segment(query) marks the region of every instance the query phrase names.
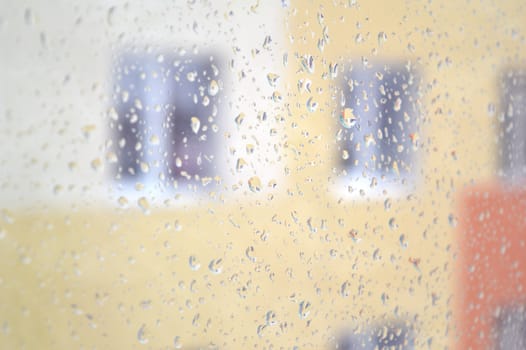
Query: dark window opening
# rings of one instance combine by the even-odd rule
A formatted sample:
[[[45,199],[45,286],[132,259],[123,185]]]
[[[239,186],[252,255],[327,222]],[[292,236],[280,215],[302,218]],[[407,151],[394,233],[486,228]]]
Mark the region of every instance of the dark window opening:
[[[115,68],[115,84],[113,94],[113,100],[116,116],[111,122],[113,137],[113,149],[117,158],[112,173],[119,182],[140,181],[145,183],[160,182],[169,185],[175,182],[201,182],[218,175],[217,159],[217,142],[218,120],[221,109],[221,95],[222,85],[220,64],[214,55],[195,55],[175,53],[169,54],[128,54],[120,55]]]

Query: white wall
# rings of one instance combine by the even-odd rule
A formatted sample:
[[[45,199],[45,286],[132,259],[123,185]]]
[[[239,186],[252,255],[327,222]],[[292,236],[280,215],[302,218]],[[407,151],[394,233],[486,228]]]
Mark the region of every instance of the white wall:
[[[111,66],[113,55],[125,45],[135,45],[142,50],[147,47],[166,49],[201,47],[222,51],[226,58],[234,60],[234,69],[225,73],[232,75],[230,90],[222,93],[229,96],[231,107],[219,132],[221,140],[226,132],[232,133],[231,140],[225,140],[224,154],[231,146],[244,151],[246,140],[256,138],[260,145],[252,157],[245,158],[252,166],[240,175],[235,172],[235,156],[227,159],[225,183],[231,188],[232,183],[240,181],[244,187],[237,192],[246,191],[246,179],[257,173],[265,184],[283,170],[272,145],[283,136],[268,137],[274,115],[285,114],[282,103],[274,103],[269,99],[275,89],[270,87],[266,77],[269,71],[284,76],[282,60],[286,39],[283,33],[284,10],[280,1],[260,1],[256,9],[257,1],[149,1],[145,2],[64,0],[49,2],[33,1],[5,3],[0,11],[0,103],[2,152],[0,156],[0,205],[5,207],[51,205],[98,205],[116,202],[115,188],[104,169],[93,170],[92,161],[98,159],[105,163],[105,143],[108,139],[107,116],[112,79]],[[256,115],[259,110],[266,110],[270,121],[264,125],[257,125]],[[234,117],[241,112],[247,115],[241,129],[234,124]],[[269,49],[264,49],[262,45],[267,34],[273,38]],[[86,138],[82,128],[89,125],[95,128]],[[283,76],[278,90],[285,96]],[[247,76],[241,81],[237,77],[242,69]],[[261,52],[253,57],[252,49],[257,49]]]

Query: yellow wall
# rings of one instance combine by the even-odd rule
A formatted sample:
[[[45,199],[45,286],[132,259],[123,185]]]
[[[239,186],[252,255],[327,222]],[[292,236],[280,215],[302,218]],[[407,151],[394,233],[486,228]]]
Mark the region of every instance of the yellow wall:
[[[213,343],[220,348],[329,348],[341,329],[397,316],[411,320],[417,328],[417,348],[422,348],[432,338],[431,348],[443,348],[454,341],[454,230],[448,222],[448,216],[455,213],[455,198],[467,184],[487,181],[496,175],[496,117],[488,115],[488,103],[498,104],[497,78],[503,68],[524,63],[524,9],[520,1],[493,2],[445,2],[363,1],[349,8],[348,1],[296,1],[287,9],[285,35],[290,37],[288,52],[289,61],[280,90],[290,109],[279,129],[284,166],[289,172],[278,179],[276,189],[265,188],[260,195],[251,194],[244,183],[240,195],[200,201],[198,205],[153,208],[150,215],[143,214],[133,202],[128,209],[77,206],[72,209],[51,206],[30,211],[4,205],[0,251],[0,348],[169,348],[177,335],[185,348]],[[415,192],[382,198],[355,198],[338,194],[334,189],[336,156],[334,136],[337,126],[330,112],[336,108],[328,93],[335,81],[320,79],[330,62],[359,62],[362,55],[374,60],[412,60],[423,79],[420,124],[419,162],[412,172],[420,178]],[[313,80],[313,96],[321,108],[312,114],[304,106],[309,95],[297,93],[296,80],[305,78]],[[322,53],[315,47],[323,31],[316,14],[322,13],[331,39]],[[311,74],[300,71],[300,57],[307,53],[315,57],[316,71]],[[264,325],[267,311],[274,311],[280,326],[269,326],[257,336],[258,325]],[[222,272],[216,276],[208,270],[209,261],[223,258]],[[297,311],[302,300],[311,303],[310,314],[303,320]],[[190,270],[188,256],[195,255],[202,265],[198,271]],[[147,344],[139,344],[136,333],[145,324]],[[349,281],[349,297],[341,297],[340,289],[343,282]],[[378,47],[377,33],[386,32],[388,41]],[[401,233],[407,236],[408,247],[404,250],[398,241]],[[355,243],[348,232],[356,229],[361,240]],[[421,258],[418,270],[409,262],[409,258]],[[255,262],[247,258],[246,251],[253,246]],[[398,229],[389,228],[389,218],[396,218]],[[360,32],[366,41],[357,44],[353,39]],[[393,204],[387,211],[383,203],[389,197]],[[140,306],[144,300],[152,300],[149,307]],[[309,230],[308,219],[318,232]],[[378,249],[380,259],[372,257]],[[384,292],[389,299],[382,303]]]

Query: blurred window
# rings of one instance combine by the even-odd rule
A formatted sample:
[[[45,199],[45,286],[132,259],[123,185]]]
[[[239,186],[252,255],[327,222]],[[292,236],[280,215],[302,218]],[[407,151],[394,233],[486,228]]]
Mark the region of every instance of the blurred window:
[[[502,175],[508,180],[514,182],[525,178],[526,174],[526,72],[523,70],[510,70],[504,74],[502,81],[502,112],[500,116],[501,127],[500,130],[500,137],[501,143],[500,152]]]
[[[368,187],[372,181],[383,179],[382,183],[389,183],[388,179],[410,174],[414,161],[414,150],[419,137],[416,131],[416,120],[418,116],[417,101],[417,92],[418,86],[415,74],[409,64],[374,64],[368,63],[352,67],[344,76],[340,99],[338,140],[340,145],[341,159],[341,166],[352,178],[358,182],[365,180]]]
[[[214,174],[217,174],[215,161],[217,154],[216,140],[217,124],[220,108],[221,81],[219,74],[219,64],[214,57],[209,55],[167,54],[136,54],[126,53],[119,57],[115,69],[114,101],[116,114],[110,123],[113,134],[113,145],[116,157],[114,177],[122,183],[140,181],[147,184],[160,183],[170,186],[173,182],[180,183],[198,183],[209,182]]]

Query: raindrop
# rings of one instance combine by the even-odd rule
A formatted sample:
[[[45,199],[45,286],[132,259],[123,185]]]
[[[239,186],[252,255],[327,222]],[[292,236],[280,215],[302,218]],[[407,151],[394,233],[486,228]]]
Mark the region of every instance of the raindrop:
[[[142,344],[147,344],[149,341],[145,333],[146,333],[145,324],[143,324],[139,329],[137,333],[137,340]]]
[[[311,97],[307,100],[306,104],[307,110],[310,112],[315,112],[318,106],[318,103],[313,101],[313,98]]]
[[[452,227],[456,227],[458,223],[458,219],[451,213],[448,216],[448,221],[450,226]]]
[[[346,282],[343,282],[340,288],[340,295],[343,297],[348,297],[350,294],[350,282],[348,281],[344,281]]]
[[[211,80],[209,84],[208,90],[208,94],[211,96],[216,96],[219,91],[219,85],[217,81],[215,80]]]
[[[239,113],[235,119],[235,122],[238,126],[242,124],[242,123],[245,118],[245,114],[243,113]]]
[[[191,269],[195,271],[199,270],[201,266],[196,256],[192,255],[189,258],[189,265]]]
[[[269,326],[274,326],[278,324],[277,318],[275,312],[271,310],[267,312],[265,317],[266,321],[266,324]]]
[[[276,87],[277,83],[279,82],[280,76],[276,74],[272,73],[268,73],[267,76],[268,83],[269,83],[271,87]]]
[[[249,187],[252,192],[258,192],[261,190],[262,186],[260,178],[256,176],[249,178],[248,183]]]
[[[384,201],[384,209],[387,211],[389,211],[391,207],[391,200],[392,199],[388,198]]]
[[[404,234],[401,234],[399,238],[400,244],[403,249],[404,249],[408,247],[408,243]]]
[[[150,205],[148,201],[145,197],[142,197],[137,200],[138,205],[145,215],[150,213]]]
[[[493,103],[489,103],[487,108],[488,114],[490,117],[494,116],[496,112],[496,108],[494,104]]]
[[[381,46],[387,41],[387,37],[386,33],[382,31],[378,33],[378,45]]]
[[[265,325],[258,325],[257,329],[257,333],[258,337],[262,338],[264,334],[264,330],[265,330],[267,326]]]
[[[303,58],[301,62],[301,63],[304,70],[310,73],[313,73],[315,69],[314,59],[312,55],[308,55],[304,57]]]
[[[353,108],[345,108],[342,112],[340,116],[340,123],[343,127],[347,129],[351,128],[355,126],[357,122],[357,119],[353,112]]]
[[[197,134],[200,128],[201,123],[199,119],[195,116],[192,116],[191,119],[191,128],[194,133]]]
[[[309,316],[310,312],[310,308],[311,306],[310,302],[306,301],[301,301],[299,305],[299,309],[298,312],[300,319],[305,319]]]
[[[220,274],[222,271],[222,259],[220,258],[216,259],[211,260],[208,266],[209,270],[214,274]]]
[[[238,171],[238,172],[242,170],[247,164],[247,163],[243,158],[239,158],[236,163],[236,171]]]
[[[400,111],[402,103],[402,100],[399,98],[398,97],[395,101],[393,108],[393,110],[397,112]]]
[[[249,246],[245,251],[245,254],[248,259],[253,262],[256,262],[256,257],[252,255],[254,254],[254,248],[253,246]]]
[[[389,226],[392,230],[396,230],[398,228],[398,224],[397,224],[395,219],[393,216],[391,219],[390,217],[388,224],[389,222]]]
[[[182,343],[180,339],[180,336],[175,336],[173,342],[175,349],[179,349],[182,348]]]

